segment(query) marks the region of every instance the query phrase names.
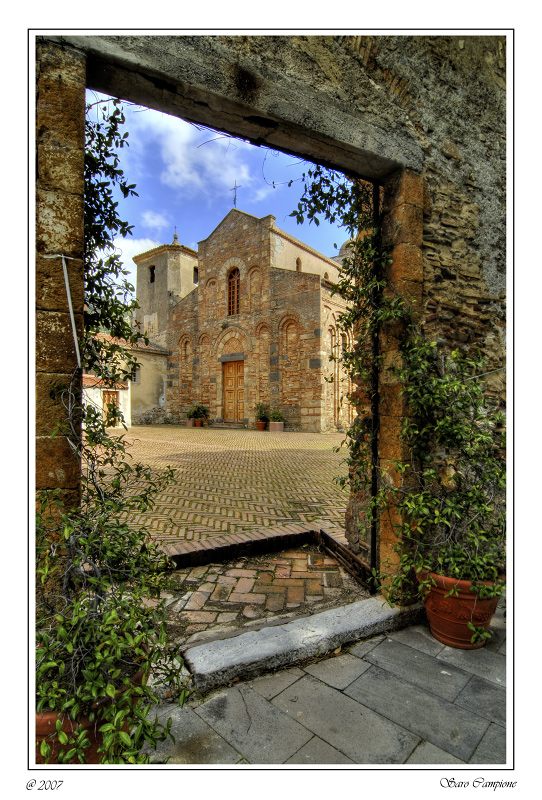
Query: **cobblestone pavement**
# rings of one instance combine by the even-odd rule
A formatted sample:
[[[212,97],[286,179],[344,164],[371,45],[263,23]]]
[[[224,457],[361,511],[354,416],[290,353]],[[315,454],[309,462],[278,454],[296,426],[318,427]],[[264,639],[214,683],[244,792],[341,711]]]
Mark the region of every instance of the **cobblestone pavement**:
[[[345,474],[344,453],[332,452],[342,442],[343,434],[326,434],[285,432],[277,434],[244,429],[194,428],[159,426],[134,426],[126,435],[134,460],[141,460],[156,468],[174,467],[177,482],[159,494],[153,511],[131,517],[135,523],[145,524],[165,543],[199,540],[226,533],[243,532],[292,522],[307,523],[318,519],[332,527],[343,526],[347,495],[334,481],[335,476]]]
[[[358,601],[368,596],[368,592],[331,558],[319,552],[316,546],[307,545],[298,549],[219,564],[211,564],[178,570],[173,573],[170,580],[171,589],[161,596],[166,600],[168,620],[168,633],[170,641],[182,644],[227,635],[263,624],[275,624],[332,607]]]

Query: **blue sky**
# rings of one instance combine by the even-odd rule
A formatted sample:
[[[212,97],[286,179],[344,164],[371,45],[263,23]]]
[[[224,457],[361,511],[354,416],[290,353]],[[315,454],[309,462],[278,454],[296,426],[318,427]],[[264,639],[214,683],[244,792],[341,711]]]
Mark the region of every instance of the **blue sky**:
[[[132,256],[163,243],[171,243],[176,225],[180,243],[197,250],[197,242],[206,238],[233,206],[234,194],[232,188],[237,182],[237,208],[259,217],[273,214],[276,218],[276,225],[327,256],[338,255],[333,244],[341,245],[347,236],[341,229],[323,222],[318,226],[306,223],[299,225],[289,214],[296,207],[303,188],[300,178],[309,165],[292,156],[253,146],[211,130],[195,126],[177,118],[138,106],[125,104],[126,127],[130,147],[121,149],[121,164],[129,183],[135,183],[139,197],[124,199],[118,196],[120,216],[134,226],[133,236],[115,241],[122,252],[125,267],[131,271],[129,279],[135,285],[135,271]],[[88,102],[94,102],[101,96],[88,91]],[[287,182],[293,179],[294,183],[289,188]]]

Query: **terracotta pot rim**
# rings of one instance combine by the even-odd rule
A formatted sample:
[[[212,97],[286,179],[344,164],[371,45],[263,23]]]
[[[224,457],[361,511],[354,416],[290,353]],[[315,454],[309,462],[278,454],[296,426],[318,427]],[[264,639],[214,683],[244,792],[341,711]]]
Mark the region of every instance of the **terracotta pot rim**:
[[[470,587],[474,584],[479,585],[492,586],[498,583],[498,581],[488,580],[490,581],[479,581],[463,580],[447,576],[440,573],[436,573],[428,570],[423,570],[416,575],[418,582],[428,577],[435,581],[438,587],[449,590],[453,587],[457,587],[458,591],[463,592],[470,592]]]

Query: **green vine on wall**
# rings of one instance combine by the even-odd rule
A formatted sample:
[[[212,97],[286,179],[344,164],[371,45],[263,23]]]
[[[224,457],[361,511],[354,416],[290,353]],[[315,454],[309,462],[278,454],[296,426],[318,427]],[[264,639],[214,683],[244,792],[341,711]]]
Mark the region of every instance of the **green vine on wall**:
[[[387,518],[396,532],[395,557],[372,572],[391,604],[409,601],[418,591],[416,578],[428,571],[472,581],[479,596],[503,592],[504,583],[500,578],[505,569],[505,417],[486,400],[483,381],[487,363],[478,352],[450,348],[445,342],[425,339],[421,322],[408,299],[399,293],[386,274],[391,261],[380,240],[381,217],[374,205],[378,193],[368,184],[318,166],[304,174],[305,191],[293,215],[301,223],[305,218],[318,224],[318,216],[343,225],[351,238],[335,289],[349,304],[338,320],[343,331],[353,333],[354,348],[342,351],[340,358],[356,389],[350,399],[359,412],[346,435],[348,474],[343,480],[360,502],[358,534],[367,543],[371,528]],[[384,398],[380,378],[386,372],[400,384],[404,413],[400,435],[405,457],[390,461],[392,468],[382,465],[378,456],[379,406]],[[394,364],[385,345],[390,336],[396,343],[399,357]],[[429,586],[426,578],[421,584],[421,593]],[[489,589],[482,583],[486,581],[493,582]]]

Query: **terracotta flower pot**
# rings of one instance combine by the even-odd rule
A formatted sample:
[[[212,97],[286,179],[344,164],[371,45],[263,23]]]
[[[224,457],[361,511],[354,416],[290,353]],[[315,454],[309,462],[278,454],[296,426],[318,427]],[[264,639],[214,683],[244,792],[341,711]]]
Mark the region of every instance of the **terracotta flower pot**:
[[[66,715],[63,721],[61,729],[69,738],[79,725],[88,732],[88,738],[90,742],[90,747],[84,750],[86,764],[99,764],[98,748],[103,744],[103,735],[99,732],[99,728],[103,723],[100,713],[100,709],[110,704],[112,700],[106,697],[99,700],[91,707],[96,713],[96,719],[92,722],[85,716],[80,716],[76,721],[72,720]],[[61,752],[66,752],[71,749],[72,745],[62,745],[55,736],[56,730],[56,723],[59,716],[58,711],[43,711],[36,715],[36,764],[45,764],[45,759],[41,754],[40,748],[42,740],[47,740],[51,751],[49,763],[54,764],[58,763],[58,757]],[[142,669],[131,678],[131,682],[135,685],[141,685],[146,671]],[[63,762],[79,764],[79,759],[75,755],[71,762]],[[129,726],[126,722],[121,729],[129,733]]]
[[[262,421],[258,420],[259,421],[256,421],[257,430],[262,431],[264,431],[266,427],[266,421]]]
[[[436,582],[424,599],[428,619],[432,635],[443,644],[460,649],[477,649],[484,645],[484,641],[472,644],[471,640],[473,633],[468,627],[469,622],[478,627],[482,627],[487,632],[497,606],[498,597],[480,599],[475,592],[470,591],[471,581],[462,581],[433,573],[420,573],[417,580],[424,580],[428,577]],[[453,587],[457,587],[458,594],[445,597]],[[493,586],[492,582],[481,582],[488,586]]]
[[[194,423],[195,427],[202,427],[203,425],[203,420],[201,419],[194,419]]]

